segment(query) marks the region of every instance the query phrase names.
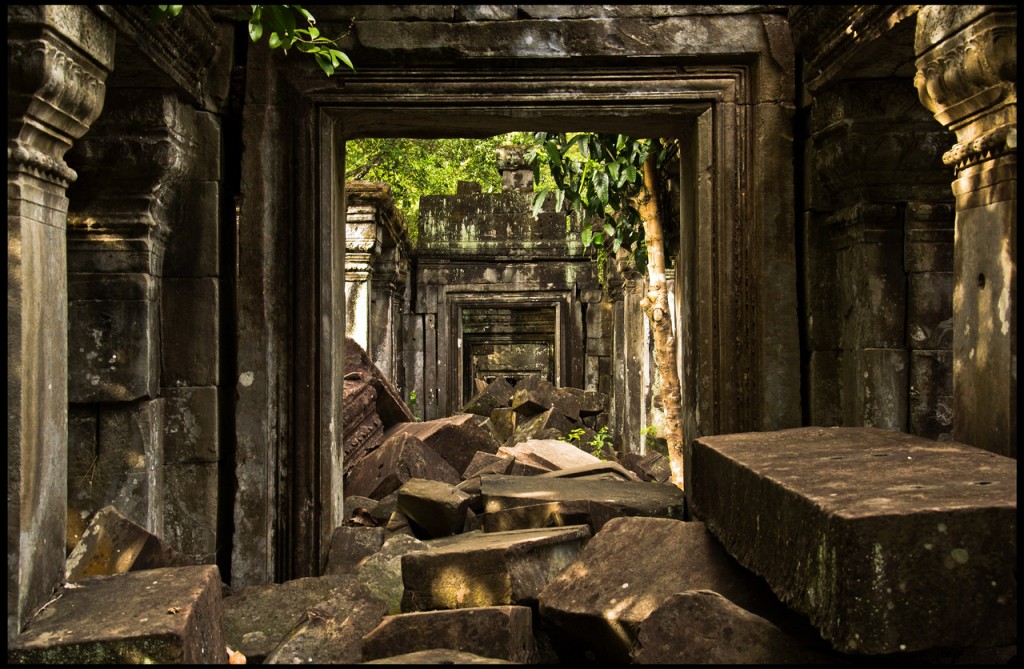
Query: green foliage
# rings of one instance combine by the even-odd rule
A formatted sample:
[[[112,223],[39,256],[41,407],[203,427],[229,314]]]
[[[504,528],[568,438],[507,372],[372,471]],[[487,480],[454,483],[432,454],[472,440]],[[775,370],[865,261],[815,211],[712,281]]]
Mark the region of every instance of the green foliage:
[[[422,195],[455,193],[459,180],[480,182],[483,193],[501,192],[501,178],[496,166],[496,148],[501,145],[532,143],[531,133],[515,132],[483,139],[457,138],[439,139],[389,138],[365,138],[349,140],[346,144],[346,179],[361,179],[385,182],[391,186],[393,199],[406,218],[409,229],[410,241],[414,242],[418,228],[419,200]]]
[[[650,425],[641,430],[641,434],[644,438],[647,450],[653,450],[657,436],[657,426]]]
[[[577,428],[572,430],[558,439],[569,443],[578,445],[585,433],[584,428]]]
[[[410,390],[409,393],[407,404],[414,417],[418,419],[420,418],[417,407],[417,394],[415,390]]]
[[[316,19],[309,11],[298,5],[251,5],[249,10],[243,10],[238,19],[247,21],[249,36],[253,43],[258,43],[265,32],[268,36],[268,44],[271,49],[281,49],[285,53],[292,48],[311,55],[329,78],[342,63],[355,71],[354,65],[346,54],[337,48],[336,40],[323,36],[316,26]],[[177,17],[181,12],[184,6],[154,5],[150,16],[157,25],[166,19]]]
[[[595,435],[589,442],[590,450],[591,454],[603,460],[602,455],[606,447],[610,449],[613,445],[611,436],[606,426],[599,429]]]
[[[614,253],[623,248],[632,253],[638,271],[645,272],[647,260],[643,222],[633,203],[643,187],[643,165],[651,148],[659,151],[658,164],[664,166],[674,150],[675,143],[633,138],[620,134],[602,133],[555,133],[539,132],[534,135],[536,143],[527,156],[539,176],[541,168],[547,168],[554,185],[538,187],[533,204],[533,214],[537,216],[548,193],[554,191],[558,210],[566,201],[571,212],[581,217],[583,221],[581,240],[584,246],[595,251],[602,266],[609,253]]]

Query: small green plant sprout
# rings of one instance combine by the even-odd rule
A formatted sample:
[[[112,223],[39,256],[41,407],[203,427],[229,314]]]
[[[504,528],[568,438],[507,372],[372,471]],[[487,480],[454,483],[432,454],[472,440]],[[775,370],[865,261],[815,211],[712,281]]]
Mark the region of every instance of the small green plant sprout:
[[[415,390],[410,390],[408,396],[407,404],[410,410],[415,418],[419,419],[420,417],[417,411],[417,394]]]
[[[576,428],[571,430],[565,435],[559,438],[559,439],[568,443],[574,443],[578,445],[585,433],[584,428]]]
[[[648,451],[653,449],[657,438],[657,426],[649,425],[641,430],[641,434],[644,438],[646,448]]]
[[[606,447],[612,448],[612,439],[607,426],[601,428],[589,442],[591,449],[591,454],[605,461],[605,458],[601,457]]]

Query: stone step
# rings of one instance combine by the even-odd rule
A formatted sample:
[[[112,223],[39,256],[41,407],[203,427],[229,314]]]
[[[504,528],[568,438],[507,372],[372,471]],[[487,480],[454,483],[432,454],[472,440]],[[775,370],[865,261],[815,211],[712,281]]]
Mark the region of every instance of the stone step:
[[[697,438],[687,459],[689,501],[693,515],[701,519],[739,562],[764,577],[781,600],[808,617],[838,651],[868,655],[921,651],[936,648],[997,646],[1016,643],[1016,460],[954,442],[938,442],[902,433],[874,428],[810,428]]]
[[[485,514],[512,508],[550,502],[565,502],[588,501],[597,502],[617,510],[619,515],[639,515],[655,517],[667,517],[680,519],[684,518],[685,502],[683,492],[674,485],[651,482],[549,477],[542,478],[501,475],[486,475],[481,477],[480,487]]]

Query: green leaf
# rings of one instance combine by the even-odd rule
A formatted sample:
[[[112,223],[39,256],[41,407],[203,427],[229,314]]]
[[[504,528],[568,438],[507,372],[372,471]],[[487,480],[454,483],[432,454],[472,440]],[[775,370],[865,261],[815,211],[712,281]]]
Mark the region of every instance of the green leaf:
[[[282,45],[282,41],[277,33],[275,31],[269,35],[268,44],[271,49],[275,49],[280,47]]]
[[[605,223],[603,230],[605,234],[609,237],[616,237],[616,230],[614,226],[610,223]]]
[[[621,165],[616,162],[612,163],[609,163],[607,169],[611,179],[615,181],[617,185],[620,185],[619,178],[619,174]]]
[[[581,238],[582,243],[584,247],[589,247],[592,242],[592,229],[588,226],[582,231]]]
[[[602,205],[607,204],[608,200],[609,182],[609,176],[607,171],[598,169],[593,173],[592,180],[594,187],[594,193]]]
[[[332,55],[345,64],[352,70],[355,71],[355,67],[349,58],[344,52],[337,50],[331,50]]]
[[[315,58],[318,64],[329,78],[334,73],[335,69],[329,58],[325,57],[322,53],[316,53]]]
[[[538,217],[539,213],[543,207],[544,202],[550,190],[545,188],[536,192],[532,207],[532,217],[536,220]]]
[[[254,43],[258,42],[262,35],[263,31],[263,27],[259,20],[254,16],[249,22],[249,34],[251,39]]]
[[[561,211],[563,206],[565,195],[565,191],[561,189],[557,189],[555,192],[555,212]]]

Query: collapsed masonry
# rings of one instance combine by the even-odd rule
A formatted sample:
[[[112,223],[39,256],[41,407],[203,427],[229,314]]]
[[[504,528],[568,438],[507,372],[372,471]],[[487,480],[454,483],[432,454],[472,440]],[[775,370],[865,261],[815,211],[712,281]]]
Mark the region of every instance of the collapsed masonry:
[[[809,428],[697,438],[685,465],[694,470],[688,498],[668,483],[664,457],[654,451],[645,462],[604,460],[557,437],[600,433],[605,397],[526,378],[513,386],[498,378],[475,395],[459,415],[425,422],[414,420],[379,370],[354,347],[345,386],[370,409],[352,413],[346,485],[346,521],[334,531],[323,575],[230,591],[213,565],[198,565],[110,507],[98,513],[67,562],[67,583],[10,648],[8,661],[225,662],[231,649],[254,663],[815,663],[894,659],[924,663],[1009,662],[1016,657],[1016,461],[980,449],[872,428]],[[935,468],[951,473],[938,482]]]

